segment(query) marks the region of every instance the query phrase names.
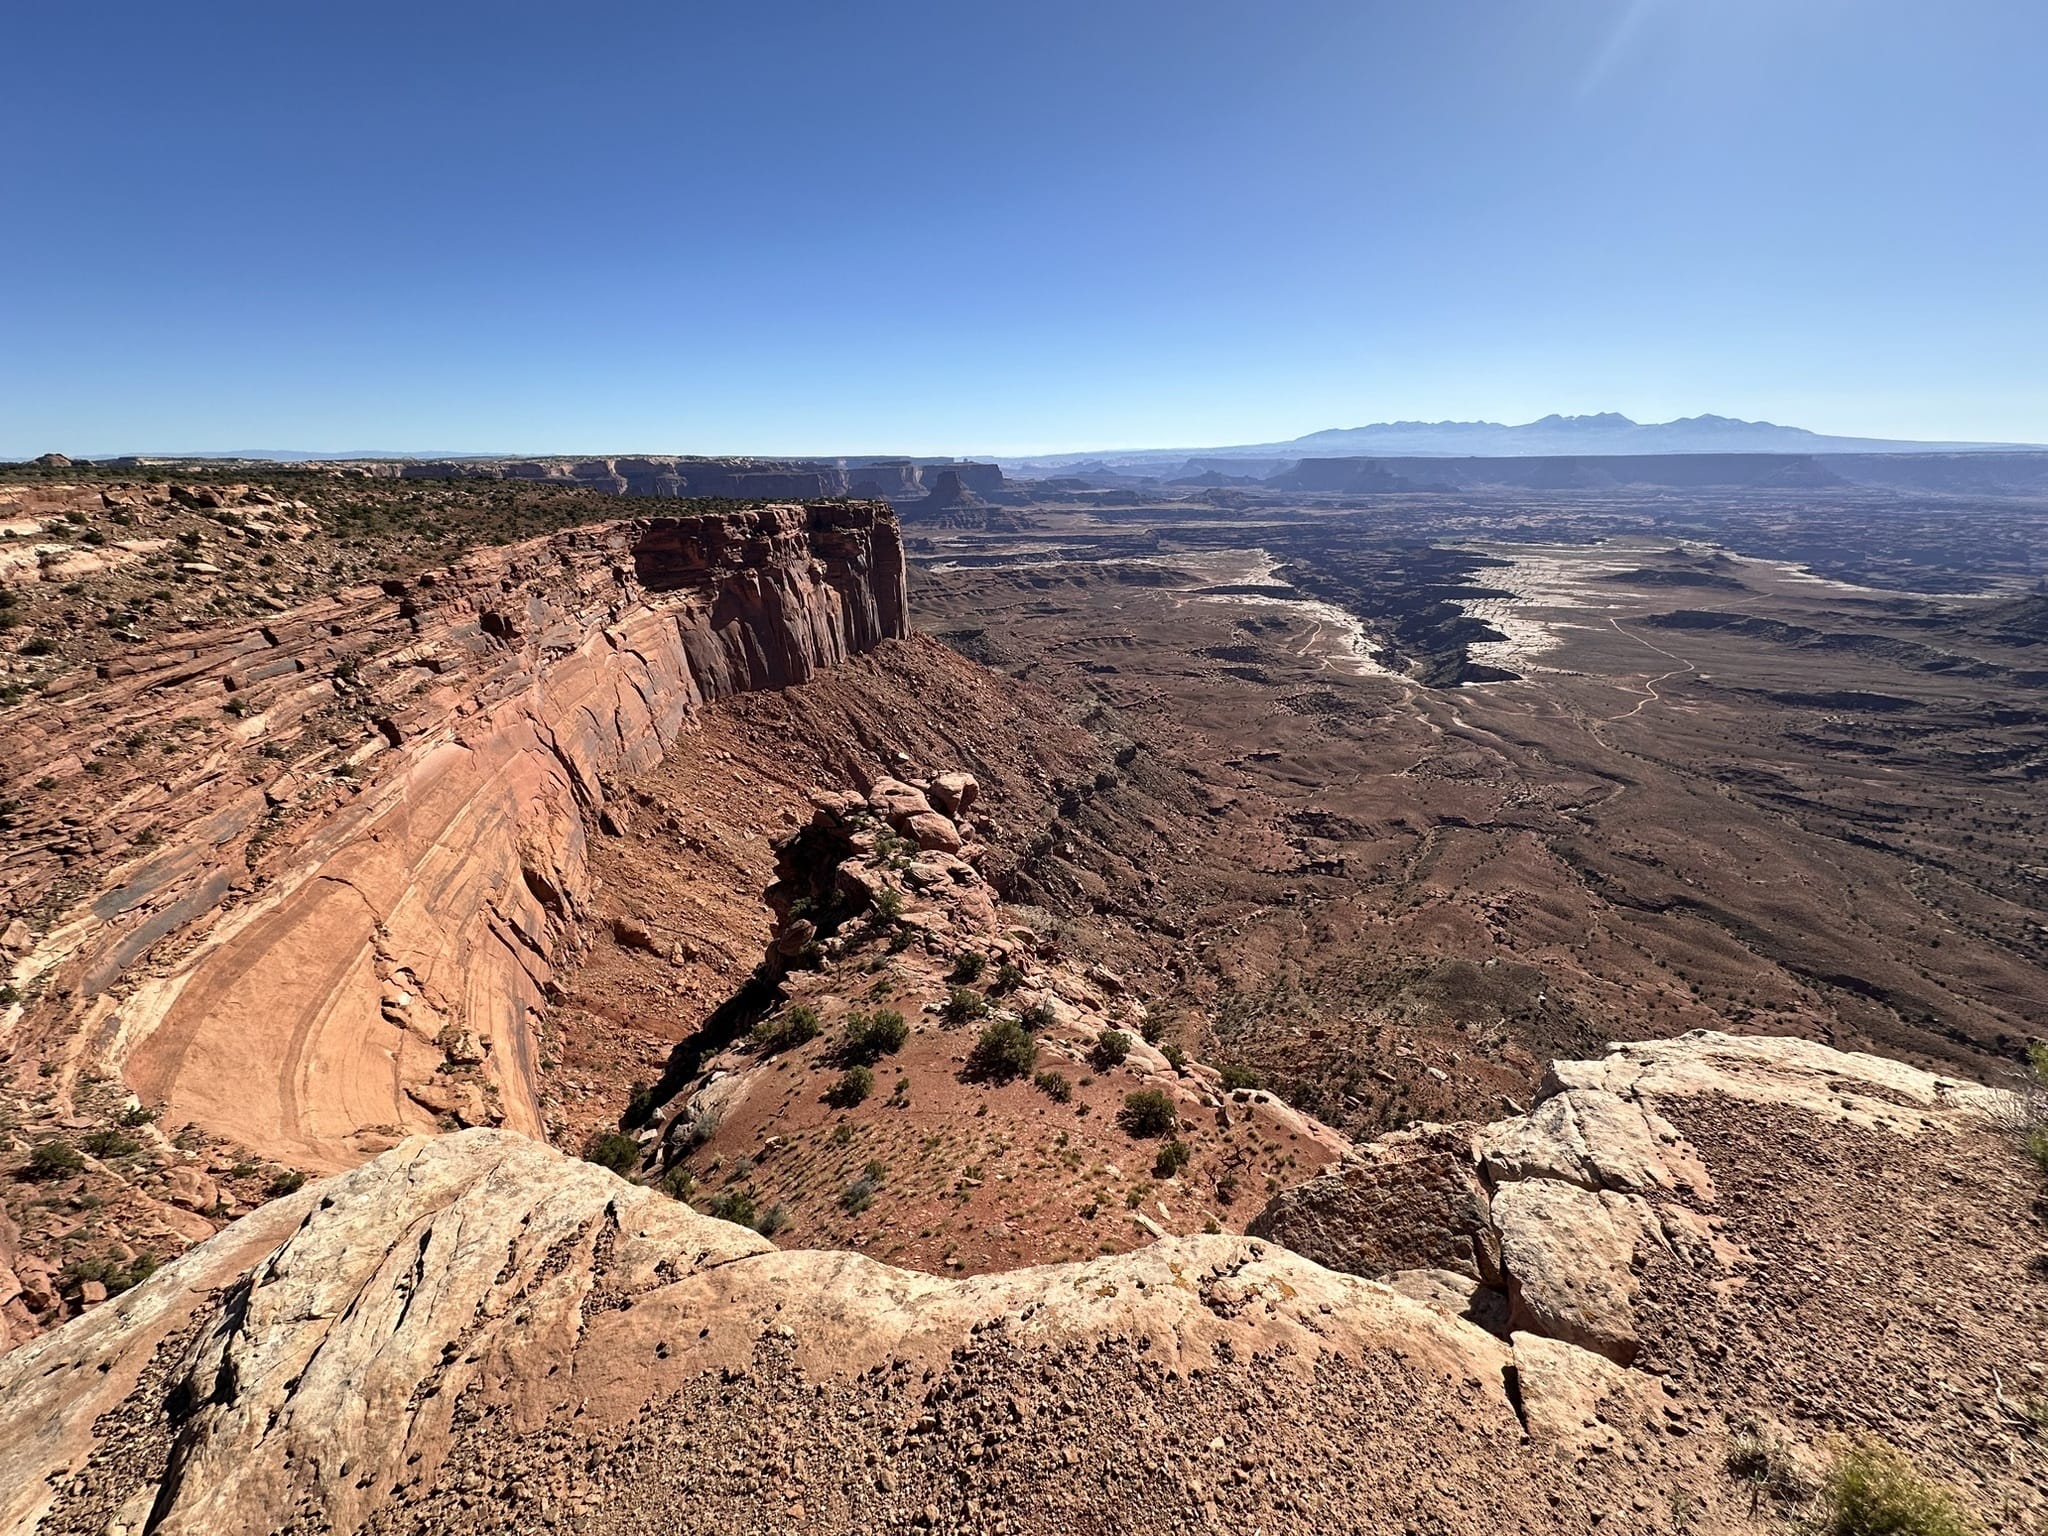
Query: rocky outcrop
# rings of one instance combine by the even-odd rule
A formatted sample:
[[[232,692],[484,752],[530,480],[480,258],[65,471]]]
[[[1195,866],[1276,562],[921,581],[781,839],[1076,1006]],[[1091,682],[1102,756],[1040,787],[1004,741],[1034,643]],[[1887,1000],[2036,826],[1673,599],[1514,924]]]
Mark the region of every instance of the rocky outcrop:
[[[943,475],[950,474],[970,493],[997,493],[1007,484],[995,463],[878,458],[786,460],[676,456],[622,456],[585,459],[568,458],[357,461],[338,467],[375,476],[417,480],[504,479],[570,485],[617,495],[676,498],[805,500],[826,497],[864,497],[908,504],[929,496]]]
[[[1798,1495],[1738,1481],[1732,1436],[1794,1413],[1817,1432],[1876,1406],[1825,1378],[1776,1379],[1755,1353],[1796,1353],[1816,1324],[1774,1299],[1745,1314],[1741,1295],[1778,1266],[1831,1263],[1802,1244],[1766,1246],[1784,1212],[1706,1214],[1699,1184],[1641,1197],[1537,1172],[1503,1179],[1491,1198],[1509,1284],[1560,1283],[1504,1340],[1473,1324],[1416,1269],[1389,1285],[1334,1271],[1256,1237],[1183,1235],[1114,1257],[952,1280],[892,1268],[851,1252],[793,1251],[515,1135],[479,1130],[409,1141],[360,1167],[267,1205],[124,1294],[0,1360],[0,1530],[21,1533],[710,1529],[752,1532],[869,1529],[1078,1531],[1660,1528],[1665,1509],[1703,1530],[1748,1529],[1760,1498]],[[1995,1229],[2026,1191],[1988,1172],[1983,1089],[1800,1043],[1698,1034],[1558,1066],[1556,1080],[1622,1101],[1581,1114],[1542,1168],[1603,1166],[1625,1106],[1697,1127],[1664,1147],[1732,1186],[1770,1180],[1809,1221],[1847,1196],[1809,1130],[1864,1139],[1902,1180],[1965,1186]],[[1953,1287],[1892,1297],[1885,1345],[1923,1308],[1918,1362],[1947,1392],[1918,1422],[1919,1453],[2017,1517],[2039,1511],[2019,1448],[2028,1425],[1972,1400],[1990,1297]],[[1642,1327],[1654,1373],[1557,1331],[1601,1316],[1585,1287],[1624,1242],[1650,1254],[1637,1276],[1658,1301]],[[1533,1169],[1542,1107],[1522,1125],[1409,1134],[1364,1161],[1397,1170],[1481,1144],[1512,1144]],[[1719,1233],[1724,1218],[1759,1249],[1739,1254]],[[1887,1214],[1865,1199],[1858,1226],[1882,1230]],[[2005,1330],[2024,1355],[2032,1313]],[[1435,1210],[1427,1172],[1410,1180]],[[1525,1246],[1522,1218],[1548,1235]]]
[[[345,1167],[422,1128],[485,1123],[536,1130],[534,1030],[558,954],[582,913],[585,838],[615,815],[609,781],[652,765],[708,699],[788,685],[908,630],[903,557],[894,519],[873,505],[814,504],[618,522],[477,552],[450,568],[280,612],[267,624],[189,635],[173,649],[133,651],[107,666],[91,692],[14,711],[14,776],[30,822],[0,870],[14,912],[28,915],[34,941],[12,959],[16,1000],[0,1016],[0,1042],[52,1041],[60,1092],[80,1073],[121,1072],[143,1101],[267,1156],[312,1169]],[[178,743],[162,777],[93,807],[33,787],[77,779],[78,763],[139,732]]]
[[[1714,1183],[1705,1161],[1664,1116],[1661,1105],[1730,1098],[1907,1136],[1981,1128],[2003,1108],[1992,1091],[1896,1063],[1791,1039],[1754,1039],[1697,1031],[1676,1040],[1614,1045],[1600,1061],[1556,1061],[1547,1073],[1543,1097],[1530,1113],[1484,1127],[1422,1127],[1382,1137],[1315,1180],[1280,1194],[1248,1228],[1338,1269],[1400,1282],[1408,1272],[1430,1276],[1409,1289],[1472,1298],[1471,1281],[1505,1294],[1462,1301],[1471,1316],[1489,1315],[1507,1329],[1580,1347],[1625,1366],[1636,1357],[1638,1275],[1654,1255],[1679,1256],[1726,1275],[1737,1256],[1718,1232]],[[1435,1276],[1447,1273],[1469,1283],[1446,1288]]]

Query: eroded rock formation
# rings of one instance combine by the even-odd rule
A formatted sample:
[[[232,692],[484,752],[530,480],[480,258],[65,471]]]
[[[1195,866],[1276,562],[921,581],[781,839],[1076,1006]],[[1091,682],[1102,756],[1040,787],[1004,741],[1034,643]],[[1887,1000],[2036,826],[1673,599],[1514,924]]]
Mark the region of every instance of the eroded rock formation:
[[[871,504],[816,504],[612,523],[478,552],[441,572],[361,590],[109,663],[99,689],[13,712],[16,776],[24,785],[67,782],[109,742],[146,729],[186,745],[161,778],[96,807],[41,793],[27,803],[43,824],[18,843],[3,877],[29,931],[11,959],[15,1000],[0,1015],[0,1040],[34,1031],[64,1063],[60,1091],[79,1073],[121,1072],[143,1101],[262,1154],[316,1170],[347,1166],[422,1128],[481,1124],[535,1130],[533,1019],[583,897],[584,837],[610,814],[610,778],[650,766],[708,699],[787,684],[908,630],[903,558],[894,518]]]
[[[1982,1117],[1983,1091],[1798,1042],[1697,1035],[1558,1066],[1560,1091],[1616,1098],[1574,1129],[1542,1111],[1474,1141],[1515,1143],[1532,1175],[1502,1185],[1646,1202],[1654,1255],[1623,1257],[1644,1290],[1643,1362],[1630,1368],[1557,1334],[1521,1327],[1504,1340],[1464,1319],[1450,1298],[1328,1270],[1271,1242],[1225,1235],[1169,1238],[1130,1255],[954,1281],[893,1269],[853,1253],[775,1250],[762,1238],[519,1137],[486,1130],[415,1141],[249,1216],[140,1286],[0,1361],[0,1529],[36,1533],[704,1529],[1167,1530],[1629,1529],[1674,1507],[1704,1530],[1741,1529],[1757,1495],[1725,1470],[1736,1427],[1789,1422],[1798,1442],[1899,1411],[1911,1415],[1922,1459],[2015,1514],[2039,1507],[1990,1377],[2002,1347],[2026,1353],[2040,1300],[1997,1294],[1914,1267],[1921,1284],[1887,1298],[1892,1324],[1823,1374],[1800,1368],[1819,1340],[1855,1344],[1832,1293],[1815,1283],[1819,1321],[1777,1296],[1781,1266],[1854,1266],[1873,1240],[1912,1244],[1912,1265],[1943,1263],[1907,1222],[1841,1185],[1857,1156],[1883,1158],[1904,1196],[1941,1184],[1995,1227],[2028,1192]],[[1709,1217],[1703,1177],[1730,1191],[1771,1180],[1811,1226],[1787,1243],[1781,1214],[1738,1206]],[[1943,1385],[1930,1402],[1887,1402],[1867,1389],[1903,1342]],[[1590,1188],[1566,1173],[1659,1146],[1644,1196]],[[1561,1273],[1596,1272],[1611,1256],[1579,1223],[1557,1223],[1545,1246]],[[1956,1206],[1937,1195],[1927,1215],[1953,1223]],[[1508,1276],[1527,1261],[1501,1232]]]

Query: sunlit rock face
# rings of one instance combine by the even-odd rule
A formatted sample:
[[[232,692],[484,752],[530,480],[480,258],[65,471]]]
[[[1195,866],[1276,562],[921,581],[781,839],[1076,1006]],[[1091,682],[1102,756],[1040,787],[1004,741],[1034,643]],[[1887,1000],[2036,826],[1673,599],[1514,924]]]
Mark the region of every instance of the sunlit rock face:
[[[534,1019],[585,897],[585,838],[610,814],[609,783],[653,765],[710,699],[791,684],[909,630],[902,549],[895,520],[884,505],[773,505],[695,518],[622,520],[474,553],[446,570],[374,586],[123,658],[85,704],[52,702],[22,710],[17,741],[32,763],[87,751],[110,731],[178,732],[191,743],[153,789],[154,845],[89,835],[20,857],[9,884],[57,908],[20,972],[30,981],[5,1030],[82,1040],[81,1065],[122,1074],[142,1100],[263,1154],[317,1169],[349,1166],[419,1129],[483,1123],[536,1132]]]

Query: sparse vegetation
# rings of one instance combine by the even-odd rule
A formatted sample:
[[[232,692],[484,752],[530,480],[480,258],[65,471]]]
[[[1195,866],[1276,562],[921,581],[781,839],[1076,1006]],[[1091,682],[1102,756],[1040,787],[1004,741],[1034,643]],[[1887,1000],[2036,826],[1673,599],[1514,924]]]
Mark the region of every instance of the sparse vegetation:
[[[49,1140],[35,1145],[29,1153],[26,1171],[29,1177],[36,1179],[54,1179],[83,1171],[84,1157],[75,1147],[62,1140]]]
[[[1133,1138],[1147,1139],[1170,1135],[1180,1125],[1177,1107],[1169,1095],[1157,1089],[1143,1089],[1128,1094],[1118,1117],[1119,1125]]]
[[[900,1050],[907,1040],[908,1026],[902,1013],[893,1009],[881,1009],[871,1012],[854,1012],[847,1017],[842,1055],[850,1064],[871,1064],[882,1056]]]
[[[864,1065],[856,1065],[846,1069],[826,1093],[826,1100],[835,1107],[845,1109],[856,1107],[867,1099],[874,1091],[875,1079],[872,1070]]]
[[[702,1208],[705,1213],[718,1219],[749,1227],[755,1226],[758,1216],[752,1190],[745,1188],[727,1188],[710,1197]]]
[[[990,1011],[990,1006],[984,995],[962,986],[954,986],[941,1010],[942,1016],[948,1024],[958,1026],[986,1017]]]
[[[1120,1066],[1128,1057],[1131,1044],[1130,1036],[1121,1030],[1112,1029],[1101,1032],[1090,1053],[1089,1062],[1098,1072],[1105,1072]]]
[[[980,981],[987,964],[987,955],[977,951],[963,951],[956,958],[949,980],[959,984],[970,984]]]
[[[1156,1156],[1152,1172],[1155,1179],[1166,1179],[1174,1177],[1186,1167],[1192,1158],[1192,1152],[1186,1143],[1176,1138],[1163,1145]]]
[[[1825,1536],[1979,1536],[1982,1527],[1963,1510],[1948,1491],[1919,1472],[1907,1456],[1875,1440],[1858,1442],[1838,1454],[1822,1482],[1817,1529]]]
[[[1038,1072],[1034,1078],[1034,1085],[1056,1103],[1067,1103],[1072,1099],[1073,1085],[1065,1075],[1056,1071],[1047,1070]]]
[[[1014,1022],[1002,1019],[985,1028],[968,1056],[965,1075],[970,1079],[1002,1082],[1030,1074],[1035,1064],[1038,1046],[1032,1035]]]
[[[267,1198],[280,1198],[296,1192],[307,1182],[307,1176],[303,1171],[294,1169],[284,1169],[273,1177],[266,1186],[265,1193]]]
[[[1247,1066],[1233,1062],[1220,1068],[1222,1087],[1228,1091],[1243,1091],[1260,1089],[1263,1084],[1259,1073]]]
[[[756,1024],[750,1034],[751,1041],[762,1054],[775,1054],[816,1039],[822,1030],[822,1020],[816,1009],[808,1004],[797,1004]]]
[[[583,1160],[605,1167],[622,1176],[631,1174],[639,1162],[639,1144],[633,1137],[617,1130],[604,1130],[593,1134],[586,1142],[581,1153]]]
[[[1019,1021],[1023,1027],[1035,1033],[1051,1028],[1057,1021],[1055,1012],[1050,1002],[1042,998],[1019,1011]]]
[[[114,1129],[100,1129],[90,1132],[82,1138],[84,1149],[101,1160],[116,1159],[132,1155],[140,1150],[140,1143]]]

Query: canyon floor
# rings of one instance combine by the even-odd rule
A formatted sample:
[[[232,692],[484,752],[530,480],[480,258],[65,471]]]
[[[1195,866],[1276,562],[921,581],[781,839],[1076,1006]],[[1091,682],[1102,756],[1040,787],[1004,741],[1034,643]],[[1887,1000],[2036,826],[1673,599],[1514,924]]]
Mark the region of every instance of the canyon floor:
[[[2048,767],[2048,607],[2026,538],[2040,508],[1911,508],[1840,494],[1340,498],[1070,494],[934,511],[898,536],[886,508],[620,502],[585,489],[209,473],[144,484],[30,478],[15,489],[4,685],[23,740],[0,823],[9,981],[0,1044],[0,1301],[23,1430],[0,1504],[16,1530],[309,1529],[1470,1529],[1738,1529],[1803,1518],[1821,1465],[1853,1435],[1899,1446],[1999,1529],[2034,1529],[2043,1508],[2032,1440],[2048,1403],[2037,1170],[2023,1152],[2025,1050],[2048,1032],[2048,909],[2039,784]],[[1775,1471],[1730,1473],[1759,1444]]]

